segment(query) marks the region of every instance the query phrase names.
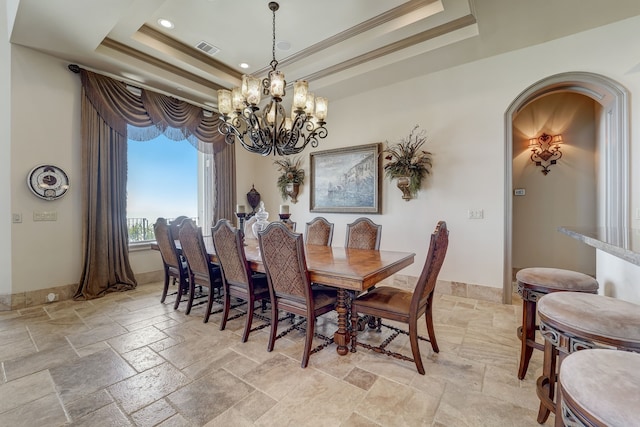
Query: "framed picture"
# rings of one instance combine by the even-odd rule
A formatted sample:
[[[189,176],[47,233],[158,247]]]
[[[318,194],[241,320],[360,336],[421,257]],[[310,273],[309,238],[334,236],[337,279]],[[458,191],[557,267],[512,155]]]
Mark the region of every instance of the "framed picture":
[[[380,158],[380,143],[313,152],[310,155],[310,185],[311,189],[310,202],[310,212],[339,213],[381,213]]]

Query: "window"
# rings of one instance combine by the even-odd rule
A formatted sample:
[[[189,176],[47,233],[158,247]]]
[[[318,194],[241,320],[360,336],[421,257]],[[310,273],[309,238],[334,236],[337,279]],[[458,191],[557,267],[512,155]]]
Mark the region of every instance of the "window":
[[[191,218],[199,224],[210,224],[212,212],[212,155],[201,153],[186,140],[174,141],[162,135],[154,139],[147,141],[128,140],[127,210],[127,224],[130,243],[153,241],[155,237],[153,233],[153,225],[158,217],[163,217],[168,220],[183,215]]]

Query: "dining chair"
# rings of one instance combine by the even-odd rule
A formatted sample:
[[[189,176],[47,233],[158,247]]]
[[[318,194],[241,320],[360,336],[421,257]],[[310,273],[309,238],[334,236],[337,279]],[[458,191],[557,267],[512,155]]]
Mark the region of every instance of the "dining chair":
[[[172,235],[177,239],[179,238],[179,234],[180,228],[184,220],[188,219],[188,217],[186,216],[178,216],[169,222],[169,226],[172,232]]]
[[[355,249],[366,249],[379,250],[381,237],[381,232],[382,226],[377,224],[365,217],[360,217],[353,222],[347,225],[346,237],[345,242],[345,247]]]
[[[183,293],[187,291],[189,286],[187,265],[185,261],[181,259],[176,247],[175,238],[170,227],[165,218],[159,217],[154,224],[154,233],[163,263],[164,279],[164,285],[160,303],[164,303],[168,293],[169,284],[172,278],[174,284],[179,284],[176,294],[176,299],[174,303],[174,309],[178,308]]]
[[[197,285],[209,288],[207,308],[204,318],[204,323],[208,322],[210,316],[213,303],[215,299],[214,295],[215,291],[222,289],[222,281],[219,267],[210,262],[204,241],[201,229],[190,219],[185,219],[180,228],[180,243],[183,255],[187,261],[189,274],[189,295],[187,308],[185,313],[189,315],[195,298],[195,287]]]
[[[420,374],[425,374],[418,344],[418,338],[430,342],[434,352],[439,352],[435,334],[432,315],[433,295],[439,272],[444,261],[448,245],[448,231],[445,221],[439,221],[431,237],[429,249],[423,269],[413,292],[397,288],[386,286],[379,287],[354,299],[351,304],[352,344],[351,351],[356,352],[356,345],[404,360],[414,361]],[[378,332],[385,326],[395,332],[378,346],[374,346],[357,341],[357,325],[359,313],[378,317]],[[401,333],[409,335],[413,359],[402,354],[390,351],[385,348],[391,341]],[[419,336],[417,330],[418,326],[417,321],[424,313],[429,339]],[[383,325],[380,318],[408,324],[408,332],[402,329],[387,325]]]
[[[323,217],[317,217],[306,223],[305,235],[305,244],[325,246],[331,246],[333,234],[334,224],[330,222]]]
[[[279,309],[305,318],[306,322],[306,331],[305,346],[301,364],[304,369],[307,365],[311,354],[325,347],[333,340],[314,334],[316,318],[335,309],[337,298],[337,290],[325,288],[312,289],[306,262],[303,239],[301,234],[292,232],[283,224],[279,222],[272,222],[258,236],[260,252],[267,278],[272,304],[271,321],[271,331],[268,346],[268,352],[272,351],[276,339],[281,337],[299,325],[295,324],[286,331],[276,336],[278,325],[277,320]],[[328,340],[312,350],[311,347],[314,335]]]
[[[270,298],[266,275],[262,273],[252,272],[246,258],[241,230],[233,227],[227,219],[220,219],[211,230],[214,247],[219,262],[224,292],[224,305],[222,319],[220,325],[220,330],[224,330],[228,319],[231,303],[231,296],[247,302],[246,320],[241,342],[246,342],[251,331],[255,301],[264,302]]]

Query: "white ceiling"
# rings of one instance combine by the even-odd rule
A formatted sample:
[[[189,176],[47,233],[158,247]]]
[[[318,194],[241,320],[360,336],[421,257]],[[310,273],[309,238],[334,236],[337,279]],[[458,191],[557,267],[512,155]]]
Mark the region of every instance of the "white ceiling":
[[[306,77],[315,93],[334,99],[391,83],[398,78],[407,78],[550,40],[640,14],[639,0],[344,0],[279,0],[280,8],[276,13],[276,40],[290,43],[290,50],[276,49],[276,58],[288,81]],[[201,104],[215,105],[216,88],[236,86],[242,73],[251,73],[262,76],[268,68],[272,53],[272,14],[264,0],[8,0],[7,7],[16,11],[10,37],[12,43],[34,48],[79,65],[145,87],[149,87]],[[203,40],[221,50],[211,57],[193,47]],[[160,18],[170,19],[175,25],[175,29],[165,30],[156,22]],[[242,61],[251,65],[245,72],[239,65]]]

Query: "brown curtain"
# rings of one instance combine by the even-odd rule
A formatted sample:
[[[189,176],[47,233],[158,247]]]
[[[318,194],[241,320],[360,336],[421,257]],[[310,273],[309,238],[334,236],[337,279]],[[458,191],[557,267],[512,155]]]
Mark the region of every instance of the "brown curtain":
[[[127,139],[148,140],[163,134],[174,140],[187,139],[201,151],[213,153],[216,165],[215,186],[217,199],[215,217],[232,218],[235,194],[235,158],[233,146],[227,145],[217,130],[218,118],[206,117],[201,108],[180,100],[146,90],[139,96],[128,91],[124,83],[84,70],[80,70],[82,82],[82,133],[83,213],[83,246],[84,256],[82,274],[74,299],[90,299],[102,296],[107,292],[133,289],[137,284],[129,263],[126,210]]]

